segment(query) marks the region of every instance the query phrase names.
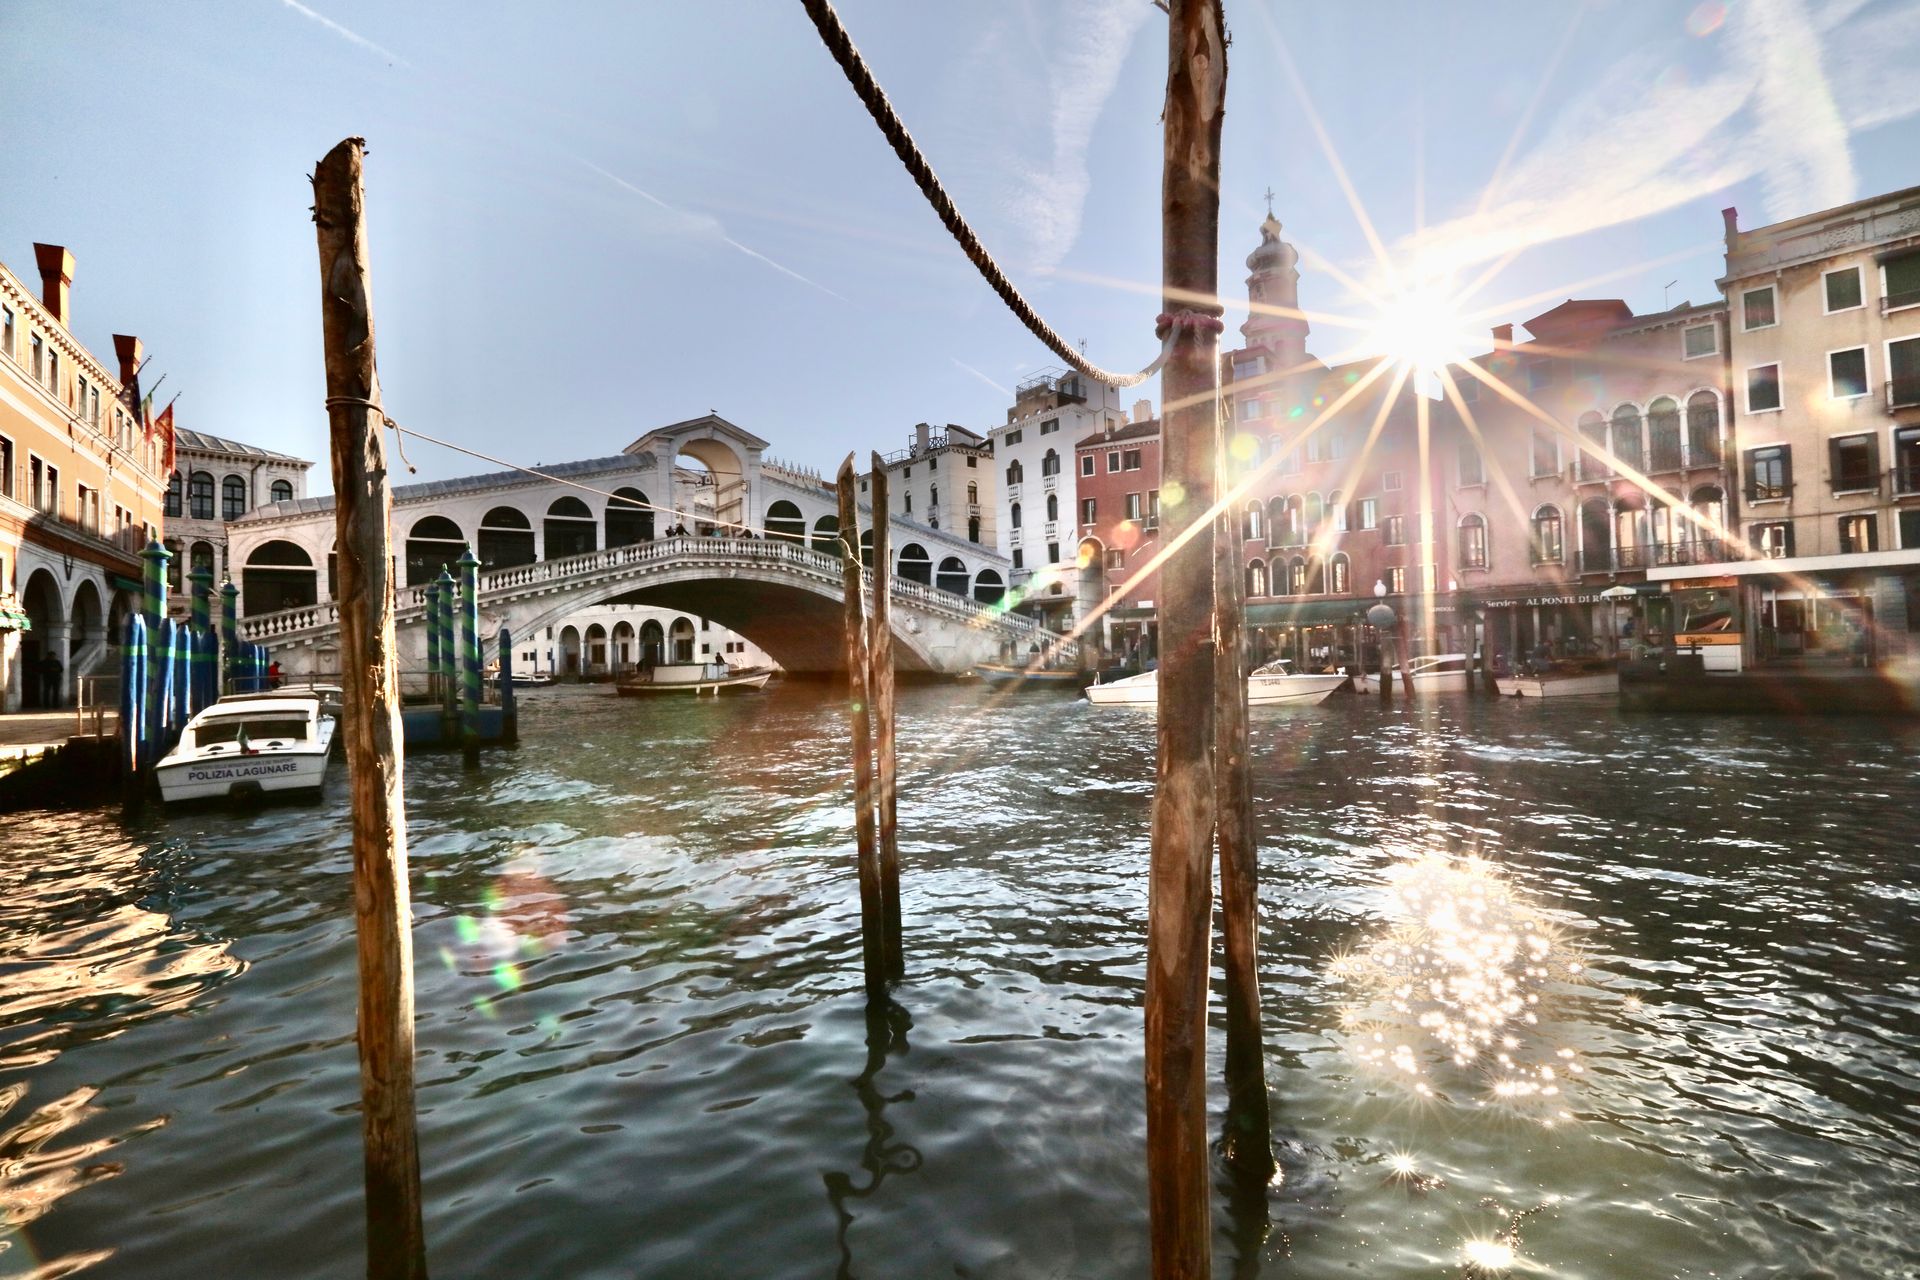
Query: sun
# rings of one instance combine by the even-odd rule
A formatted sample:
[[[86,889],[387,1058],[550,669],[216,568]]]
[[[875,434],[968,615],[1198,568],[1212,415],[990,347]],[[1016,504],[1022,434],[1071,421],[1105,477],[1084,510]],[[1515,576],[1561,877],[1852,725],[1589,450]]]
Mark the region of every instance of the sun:
[[[1466,359],[1476,337],[1464,316],[1463,299],[1442,281],[1409,286],[1382,299],[1367,331],[1364,348],[1406,370],[1418,383],[1436,379],[1441,371]]]

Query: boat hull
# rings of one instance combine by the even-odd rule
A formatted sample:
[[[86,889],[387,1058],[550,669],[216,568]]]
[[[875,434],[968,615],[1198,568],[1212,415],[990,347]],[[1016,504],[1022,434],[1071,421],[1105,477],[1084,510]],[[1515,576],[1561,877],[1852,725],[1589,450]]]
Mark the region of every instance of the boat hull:
[[[196,801],[213,801],[259,796],[304,795],[320,792],[324,785],[330,760],[328,750],[321,748],[266,753],[217,759],[186,759],[161,762],[154,770],[163,800],[169,804]]]
[[[1613,671],[1585,675],[1516,677],[1501,677],[1496,679],[1496,686],[1501,696],[1529,698],[1581,696],[1615,696],[1619,690],[1619,678]]]
[[[1287,705],[1315,705],[1348,682],[1344,674],[1316,675],[1255,675],[1248,680],[1248,701],[1250,706]],[[1126,705],[1149,706],[1157,704],[1157,673],[1149,673],[1109,683],[1090,686],[1085,693],[1092,705]]]
[[[740,674],[711,680],[660,682],[622,682],[615,687],[619,696],[634,697],[673,695],[715,696],[725,693],[759,691],[769,682],[772,673],[767,671]]]
[[[974,667],[975,673],[992,685],[1024,688],[1077,690],[1087,685],[1094,673],[1071,669],[1031,668],[999,664],[979,664]]]

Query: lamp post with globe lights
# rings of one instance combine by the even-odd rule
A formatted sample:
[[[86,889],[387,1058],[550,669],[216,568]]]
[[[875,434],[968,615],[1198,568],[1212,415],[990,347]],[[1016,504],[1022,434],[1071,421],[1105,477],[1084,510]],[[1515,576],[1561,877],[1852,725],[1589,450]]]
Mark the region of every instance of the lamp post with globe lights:
[[[1387,587],[1383,580],[1376,580],[1374,591],[1377,603],[1369,608],[1366,615],[1367,621],[1375,628],[1378,653],[1378,676],[1382,703],[1391,702],[1391,685],[1387,657],[1388,635],[1397,622],[1397,615],[1393,608],[1385,603]]]

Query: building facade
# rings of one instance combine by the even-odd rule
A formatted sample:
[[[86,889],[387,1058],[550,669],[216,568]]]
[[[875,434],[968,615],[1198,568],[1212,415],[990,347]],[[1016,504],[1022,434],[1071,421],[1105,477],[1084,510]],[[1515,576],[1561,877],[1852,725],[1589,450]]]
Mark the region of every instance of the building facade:
[[[1677,634],[1706,651],[1716,669],[1738,669],[1740,658],[1730,596],[1703,567],[1726,559],[1731,515],[1726,402],[1726,309],[1719,301],[1638,317],[1619,299],[1568,300],[1523,324],[1529,337],[1516,342],[1511,324],[1495,328],[1493,351],[1449,372],[1454,391],[1433,412],[1436,466],[1445,482],[1453,555],[1445,570],[1467,604],[1486,617],[1485,643],[1495,666],[1532,660],[1620,656],[1642,626],[1642,641]],[[1655,569],[1681,574],[1677,591],[1649,584]],[[1636,594],[1638,608],[1622,608],[1623,587]]]
[[[998,484],[992,448],[987,438],[962,426],[949,424],[942,430],[920,422],[907,447],[881,457],[888,480],[890,514],[964,537],[970,543],[991,547],[998,546]],[[861,476],[860,493],[869,494],[870,476]]]
[[[171,591],[183,594],[175,601],[176,611],[185,609],[184,574],[205,571],[217,584],[234,576],[228,553],[229,524],[261,506],[305,499],[310,461],[192,430],[175,429],[175,468],[169,476],[164,508]]]
[[[139,423],[132,409],[142,346],[133,336],[115,335],[117,369],[112,371],[72,333],[73,255],[59,245],[35,244],[41,286],[37,294],[0,263],[0,604],[0,683],[6,711],[70,705],[79,677],[116,672],[118,626],[139,599],[142,564],[139,553],[162,527],[161,442]]]
[[[609,603],[574,613],[535,636],[518,638],[514,647],[516,673],[547,675],[562,679],[618,679],[646,665],[723,661],[737,668],[778,666],[769,655],[747,638],[698,615],[637,604]]]
[[[1076,441],[1073,467],[1076,483],[1077,578],[1080,616],[1087,617],[1104,602],[1106,607],[1099,630],[1090,632],[1104,653],[1120,658],[1143,659],[1157,653],[1156,600],[1158,594],[1159,488],[1161,469],[1161,426],[1149,401],[1140,400],[1125,425],[1112,425]]]
[[[1911,188],[1743,232],[1734,209],[1725,210],[1728,339],[1734,444],[1740,462],[1737,509],[1745,547],[1711,572],[1740,594],[1743,644],[1750,660],[1760,664],[1865,665],[1920,661],[1920,358],[1920,188]],[[1678,575],[1663,569],[1653,576],[1668,581]]]
[[[1001,485],[997,524],[999,553],[1010,560],[1014,605],[1057,631],[1069,630],[1076,619],[1078,571],[1075,515],[1078,499],[1073,442],[1126,420],[1117,388],[1092,382],[1083,375],[1050,368],[1035,374],[1019,384],[1005,424],[992,428],[990,439]]]

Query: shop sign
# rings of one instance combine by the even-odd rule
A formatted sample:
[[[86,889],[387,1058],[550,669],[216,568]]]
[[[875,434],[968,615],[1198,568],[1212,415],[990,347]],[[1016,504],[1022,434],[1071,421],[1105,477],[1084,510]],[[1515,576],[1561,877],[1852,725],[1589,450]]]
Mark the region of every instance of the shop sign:
[[[1518,598],[1490,599],[1480,602],[1482,608],[1497,609],[1520,607],[1541,607],[1598,603],[1601,598],[1599,590],[1584,590],[1575,593]]]
[[[1694,589],[1711,589],[1732,588],[1739,585],[1739,579],[1729,576],[1708,578],[1676,580],[1668,582],[1669,589],[1674,591]]]

